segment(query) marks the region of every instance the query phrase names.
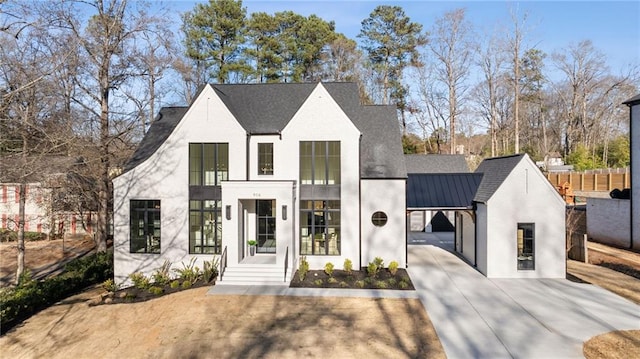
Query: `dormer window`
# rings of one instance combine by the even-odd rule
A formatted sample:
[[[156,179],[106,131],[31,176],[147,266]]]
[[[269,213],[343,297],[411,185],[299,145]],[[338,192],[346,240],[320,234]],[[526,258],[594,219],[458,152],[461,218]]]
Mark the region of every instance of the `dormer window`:
[[[273,175],[273,143],[258,143],[258,175]]]

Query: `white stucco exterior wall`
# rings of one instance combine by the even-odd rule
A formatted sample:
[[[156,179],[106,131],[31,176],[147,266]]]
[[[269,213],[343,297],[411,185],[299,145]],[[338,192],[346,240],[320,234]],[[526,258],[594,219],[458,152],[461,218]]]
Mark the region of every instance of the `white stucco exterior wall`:
[[[359,246],[360,230],[357,224],[359,220],[359,185],[360,177],[359,168],[360,132],[329,94],[322,84],[318,85],[282,131],[282,138],[278,148],[274,148],[274,157],[278,152],[282,158],[273,165],[278,173],[276,179],[299,179],[299,141],[340,141],[341,161],[340,197],[341,205],[341,247],[339,256],[306,256],[311,269],[322,269],[327,262],[333,263],[337,268],[341,268],[345,258],[351,259],[355,268],[359,257]],[[299,219],[295,229],[297,242],[299,240],[300,228]],[[298,184],[296,196],[298,201],[305,200],[299,197],[300,188]]]
[[[458,217],[456,223],[456,235],[460,236],[459,241],[456,237],[458,247],[457,249],[470,264],[475,265],[475,224],[474,219],[467,211],[460,211],[456,213]]]
[[[365,266],[376,257],[382,257],[386,266],[392,261],[397,261],[402,268],[406,268],[406,223],[407,219],[406,208],[406,180],[402,179],[361,180],[361,211],[362,245],[362,257],[361,266]],[[372,223],[372,215],[379,211],[384,212],[388,219],[386,225],[379,227]]]
[[[622,199],[600,198],[587,198],[587,233],[590,239],[600,242],[626,248],[630,247],[630,240],[631,236],[629,223],[630,219],[630,200]]]
[[[213,255],[189,255],[188,206],[189,202],[188,167],[189,143],[207,142],[229,143],[229,180],[244,180],[246,176],[246,133],[208,84],[202,91],[173,132],[154,154],[135,168],[114,179],[114,274],[117,284],[125,281],[128,275],[134,272],[141,272],[149,276],[168,259],[175,267],[181,268],[181,262],[189,262],[193,256],[197,259],[197,265],[202,269],[202,260],[212,260]],[[161,254],[130,253],[129,242],[129,203],[131,199],[161,200]]]
[[[487,244],[488,240],[488,228],[489,218],[487,205],[483,203],[477,203],[476,214],[477,228],[476,235],[476,268],[486,276],[488,267],[488,252],[487,254],[488,246]]]
[[[530,159],[526,155],[505,180],[500,187],[487,202],[487,265],[486,273],[487,277],[500,278],[565,278],[565,205],[563,200]],[[517,223],[535,223],[535,237],[534,250],[535,270],[517,270]]]

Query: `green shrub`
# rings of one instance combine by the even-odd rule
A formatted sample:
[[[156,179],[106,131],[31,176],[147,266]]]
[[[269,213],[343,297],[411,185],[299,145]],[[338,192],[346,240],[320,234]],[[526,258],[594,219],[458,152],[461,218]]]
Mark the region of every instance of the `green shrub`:
[[[151,285],[149,278],[146,277],[143,273],[139,272],[136,272],[131,274],[130,273],[129,277],[133,284],[133,286],[139,289],[144,290],[148,289]]]
[[[183,268],[177,268],[173,269],[179,276],[181,280],[190,282],[190,284],[196,282],[200,277],[200,270],[195,264],[196,259],[194,256],[186,266],[183,261],[182,264]]]
[[[154,295],[159,295],[163,293],[164,292],[163,288],[156,286],[152,286],[149,288],[149,292]]]
[[[334,284],[338,282],[339,281],[335,278],[333,277],[329,277],[331,278],[328,278],[327,282],[331,284]]]
[[[219,257],[215,257],[210,261],[204,261],[203,266],[203,279],[208,283],[216,279],[219,273],[219,265],[220,261]]]
[[[368,277],[364,278],[364,280],[365,284],[370,285],[372,285],[374,282],[375,281],[373,277]]]
[[[109,278],[113,278],[113,269],[112,252],[107,253],[100,253],[73,260],[66,265],[64,270],[61,274],[38,281],[32,279],[30,273],[24,273],[17,287],[0,290],[0,327],[2,332],[6,332],[18,323],[50,305],[78,292],[91,285],[103,282]]]
[[[329,277],[332,277],[333,269],[334,271],[334,265],[330,262],[328,262],[325,264],[324,271]]]
[[[355,282],[355,286],[359,288],[364,288],[365,286],[365,282],[361,280],[359,280]]]
[[[353,268],[352,265],[352,261],[348,258],[344,260],[343,269],[348,275],[351,275],[352,273]]]
[[[0,242],[13,242],[18,240],[18,232],[13,230],[5,229],[0,229]],[[24,241],[39,241],[47,239],[47,233],[32,232],[26,231],[24,233]]]
[[[113,279],[110,278],[108,279],[102,283],[102,287],[109,292],[114,292],[118,290],[119,289],[119,285],[115,283]]]
[[[126,293],[125,298],[124,296],[125,301],[132,302],[134,301],[137,296],[135,293]]]
[[[409,287],[409,283],[403,278],[403,280],[402,278],[398,284],[398,287],[402,289],[405,289]]]
[[[178,280],[174,280],[170,283],[170,287],[174,289],[179,287],[180,286],[180,282]]]
[[[303,282],[309,270],[309,264],[306,259],[306,256],[301,256],[300,261],[298,272],[299,280]]]
[[[192,282],[188,280],[184,280],[186,281],[183,281],[181,286],[182,286],[183,289],[186,289],[191,287],[192,286]]]
[[[397,273],[399,264],[398,263],[397,261],[393,261],[389,263],[389,268],[388,268],[391,274],[394,275]]]
[[[323,281],[322,279],[318,279],[314,281],[314,285],[318,286],[322,286],[323,285]]]
[[[165,260],[162,266],[153,273],[151,277],[153,283],[159,286],[163,286],[167,284],[171,281],[171,277],[170,273],[171,263],[169,260]]]
[[[397,280],[394,278],[389,278],[387,281],[387,283],[391,286],[395,286],[397,284]]]
[[[378,270],[378,266],[373,262],[370,262],[367,267],[367,272],[369,276],[374,277],[376,276]]]
[[[339,284],[339,285],[341,288],[345,288],[349,287],[349,284],[343,281],[342,280]]]
[[[375,284],[376,288],[381,289],[386,289],[388,288],[388,284],[386,282],[382,281],[376,281]]]
[[[380,269],[384,268],[384,262],[382,258],[380,257],[375,257],[373,263],[378,267],[376,268]]]

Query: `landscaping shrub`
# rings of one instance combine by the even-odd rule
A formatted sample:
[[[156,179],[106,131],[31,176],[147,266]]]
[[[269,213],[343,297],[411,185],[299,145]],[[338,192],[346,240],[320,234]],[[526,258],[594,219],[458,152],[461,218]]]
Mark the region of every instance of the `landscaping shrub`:
[[[151,285],[150,281],[143,273],[139,272],[136,272],[129,275],[134,287],[135,287],[142,290],[148,289]]]
[[[195,267],[195,262],[196,258],[195,257],[186,265],[182,261],[183,268],[177,268],[173,269],[179,276],[181,280],[190,282],[189,286],[194,282],[196,282],[200,276],[200,270],[196,265]]]
[[[380,257],[375,257],[373,263],[378,267],[376,268],[380,269],[384,268],[384,262],[382,258]]]
[[[334,266],[331,262],[327,262],[325,265],[324,270],[326,274],[330,277],[332,276],[334,268]]]
[[[115,283],[113,279],[110,278],[103,282],[102,287],[109,292],[116,292],[119,288],[120,287],[119,285]]]
[[[378,266],[373,262],[370,262],[367,267],[367,271],[368,275],[372,277],[376,276],[378,270]]]
[[[330,277],[330,279],[329,277],[327,281],[329,284],[333,284],[338,283],[338,280],[336,278],[332,277]]]
[[[189,280],[184,280],[181,285],[183,289],[186,289],[191,287],[192,286],[192,282]]]
[[[322,286],[323,282],[323,280],[322,279],[318,279],[314,281],[314,284],[317,286]]]
[[[303,282],[309,270],[309,264],[306,259],[306,256],[302,256],[300,260],[299,268],[298,270],[299,280]]]
[[[348,274],[350,275],[351,274],[353,269],[352,264],[352,262],[349,258],[345,259],[343,266],[343,270]]]
[[[151,277],[153,283],[159,286],[163,286],[167,284],[171,281],[171,277],[170,273],[171,263],[169,260],[165,260],[162,266],[153,273]]]
[[[173,289],[178,288],[180,286],[180,282],[177,280],[175,280],[170,283],[170,287]]]
[[[375,284],[376,288],[380,289],[384,289],[388,288],[388,284],[386,282],[382,281],[376,281]]]
[[[162,294],[164,292],[163,288],[156,286],[151,286],[149,289],[149,291],[151,294],[158,295]]]
[[[391,261],[388,268],[391,274],[394,275],[397,273],[399,265],[397,261]]]
[[[8,242],[17,241],[18,237],[18,232],[16,231],[5,229],[0,229],[0,242]],[[47,234],[45,233],[34,232],[24,231],[24,237],[25,241],[39,241],[47,239]]]
[[[216,279],[219,273],[219,257],[215,257],[210,261],[204,261],[203,270],[203,278],[207,283],[212,281]]]
[[[355,282],[356,287],[360,288],[364,288],[365,284],[365,282],[361,280],[359,280]]]
[[[0,291],[0,329],[4,333],[18,323],[50,305],[78,292],[91,285],[104,282],[107,278],[113,278],[113,255],[111,251],[107,253],[100,253],[73,260],[66,265],[64,271],[59,275],[39,281],[32,279],[30,274],[26,271],[15,288],[5,288]]]

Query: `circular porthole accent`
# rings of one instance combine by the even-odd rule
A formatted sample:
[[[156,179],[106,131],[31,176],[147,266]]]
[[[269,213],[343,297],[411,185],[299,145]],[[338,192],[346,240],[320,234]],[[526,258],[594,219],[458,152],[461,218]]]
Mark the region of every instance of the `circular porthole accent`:
[[[380,227],[384,226],[387,222],[388,219],[387,214],[381,211],[376,211],[372,216],[371,220],[374,225]]]

